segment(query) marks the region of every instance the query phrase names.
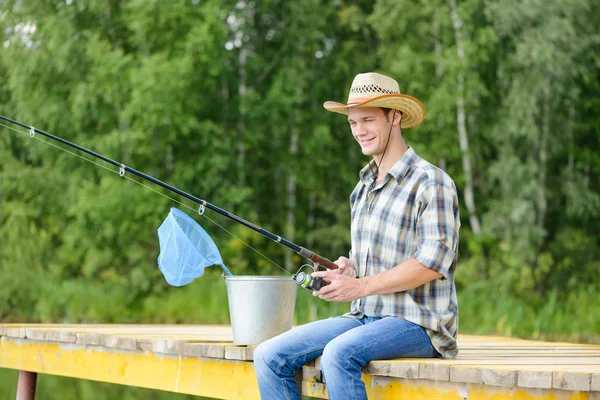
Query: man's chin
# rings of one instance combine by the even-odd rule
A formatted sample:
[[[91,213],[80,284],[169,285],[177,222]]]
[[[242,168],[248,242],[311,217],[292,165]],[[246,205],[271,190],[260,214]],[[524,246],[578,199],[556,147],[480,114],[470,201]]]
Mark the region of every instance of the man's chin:
[[[370,156],[369,157],[373,156],[373,152],[371,150],[367,149],[362,149],[362,153],[366,156]]]

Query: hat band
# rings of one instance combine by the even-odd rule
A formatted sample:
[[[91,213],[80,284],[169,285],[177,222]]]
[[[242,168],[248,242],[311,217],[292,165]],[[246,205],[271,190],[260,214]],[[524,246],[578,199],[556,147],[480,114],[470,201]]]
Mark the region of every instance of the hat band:
[[[364,98],[354,98],[348,99],[347,106],[353,106],[372,100],[379,96],[374,96],[376,97]]]

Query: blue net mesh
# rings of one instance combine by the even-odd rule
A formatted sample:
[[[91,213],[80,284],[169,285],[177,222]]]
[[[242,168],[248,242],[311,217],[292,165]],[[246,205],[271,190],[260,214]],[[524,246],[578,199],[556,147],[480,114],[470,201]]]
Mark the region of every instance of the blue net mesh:
[[[171,208],[170,213],[158,229],[158,234],[160,246],[160,253],[158,259],[158,265],[166,280],[172,286],[183,286],[202,276],[206,267],[213,265],[220,265],[228,275],[232,275],[224,264],[216,245],[203,228],[192,218],[177,208]]]

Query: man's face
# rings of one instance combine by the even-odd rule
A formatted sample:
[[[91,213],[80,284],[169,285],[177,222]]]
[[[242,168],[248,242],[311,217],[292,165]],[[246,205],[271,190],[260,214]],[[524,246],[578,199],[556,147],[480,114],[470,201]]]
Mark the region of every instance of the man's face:
[[[379,156],[383,154],[390,131],[392,120],[392,111],[386,119],[386,116],[381,108],[366,107],[348,108],[348,120],[353,135],[361,147],[364,155],[371,156]]]

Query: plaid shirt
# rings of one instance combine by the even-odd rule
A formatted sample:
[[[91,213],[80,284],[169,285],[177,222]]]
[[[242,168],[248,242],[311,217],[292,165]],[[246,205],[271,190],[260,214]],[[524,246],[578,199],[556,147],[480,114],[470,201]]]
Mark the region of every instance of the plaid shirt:
[[[392,268],[410,258],[414,258],[426,267],[440,273],[443,277],[410,290],[382,295],[372,295],[353,301],[348,316],[359,317],[365,316],[400,317],[426,328],[434,347],[445,358],[455,358],[458,352],[456,341],[458,326],[458,306],[454,278],[457,256],[460,221],[456,188],[453,181],[445,172],[422,159],[409,147],[380,183],[373,188],[375,179],[370,167],[374,169],[374,160],[361,170],[359,182],[350,196],[352,224],[351,229],[352,250],[349,255],[357,267],[359,277],[374,275]]]

